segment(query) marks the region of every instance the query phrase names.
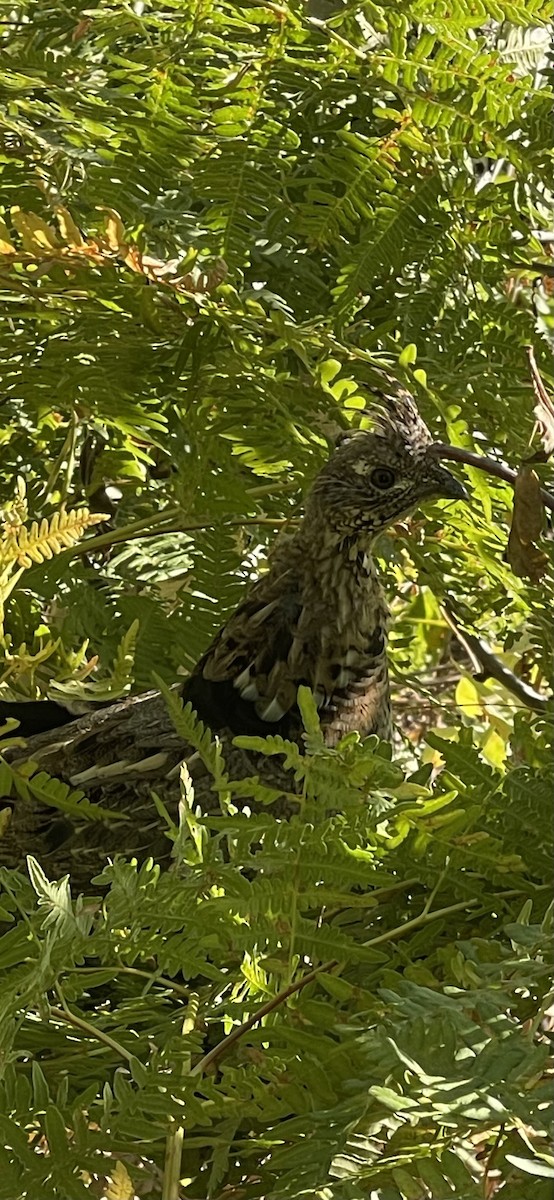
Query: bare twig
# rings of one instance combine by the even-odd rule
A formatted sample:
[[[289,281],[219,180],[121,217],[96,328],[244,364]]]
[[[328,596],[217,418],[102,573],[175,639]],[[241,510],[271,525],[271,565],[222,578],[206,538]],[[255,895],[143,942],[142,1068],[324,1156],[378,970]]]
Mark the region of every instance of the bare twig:
[[[537,398],[548,406],[550,399],[539,371],[536,361],[533,347],[529,344],[526,348],[534,391]],[[552,273],[554,274],[554,267]]]
[[[492,459],[469,451],[464,448],[443,443],[435,443],[431,450],[439,458],[460,462],[483,471],[490,475],[495,476],[513,485],[517,477],[516,471]],[[543,502],[547,508],[554,512],[554,495],[541,487],[541,494]]]
[[[234,527],[251,527],[268,525],[275,529],[295,522],[289,518],[276,518],[260,517],[218,521],[207,518],[190,522],[178,506],[167,508],[161,512],[87,539],[76,545],[62,551],[60,557],[70,558],[82,556],[131,540],[154,537],[173,532],[191,533],[219,526]],[[517,477],[517,472],[487,457],[476,454],[462,448],[443,443],[435,443],[431,450],[437,457],[461,462],[514,484]],[[554,512],[554,496],[544,489],[540,489],[544,505]],[[264,489],[257,489],[251,493],[258,496]]]
[[[548,703],[548,698],[531,687],[516,676],[514,672],[507,668],[493,652],[487,642],[461,627],[449,606],[443,603],[441,609],[445,619],[460,643],[466,651],[472,664],[475,678],[479,681],[484,681],[492,677],[509,691],[526,706],[537,711],[544,711]]]
[[[554,263],[545,263],[537,261],[533,261],[527,264],[519,262],[514,262],[509,265],[525,274],[529,275],[533,274],[539,277],[554,277]]]

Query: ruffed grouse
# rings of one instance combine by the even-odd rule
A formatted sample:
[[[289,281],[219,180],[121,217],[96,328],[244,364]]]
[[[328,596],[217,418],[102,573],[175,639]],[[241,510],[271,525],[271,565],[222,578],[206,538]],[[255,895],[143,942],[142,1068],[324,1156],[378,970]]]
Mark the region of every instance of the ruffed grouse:
[[[386,527],[430,497],[465,498],[463,486],[439,464],[431,449],[432,439],[409,394],[392,381],[377,413],[372,432],[358,430],[342,436],[307,497],[303,519],[295,531],[278,538],[269,566],[210,645],[181,689],[184,700],[189,700],[203,721],[224,738],[226,763],[237,778],[258,772],[264,779],[263,761],[230,745],[233,734],[278,732],[297,741],[303,736],[296,702],[298,685],[307,683],[314,693],[328,745],[352,730],[387,738],[392,734],[387,663],[387,608],[372,555],[373,541]],[[114,852],[168,860],[170,847],[152,798],[153,788],[175,816],[179,792],[177,765],[188,751],[174,730],[159,693],[150,693],[132,698],[30,739],[26,751],[10,751],[10,761],[31,757],[42,769],[84,790],[89,799],[129,815],[125,823],[74,822],[52,808],[18,798],[7,802],[14,810],[0,844],[0,863],[21,866],[26,853],[34,853],[51,877],[69,872],[76,887],[85,887]],[[214,805],[209,776],[200,777],[193,759],[192,771],[197,802]],[[274,762],[267,762],[265,778],[274,785]]]

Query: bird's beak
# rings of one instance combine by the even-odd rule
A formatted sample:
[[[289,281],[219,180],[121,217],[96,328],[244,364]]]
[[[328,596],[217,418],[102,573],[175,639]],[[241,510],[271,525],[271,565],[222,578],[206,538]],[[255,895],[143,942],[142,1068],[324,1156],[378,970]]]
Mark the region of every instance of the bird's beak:
[[[445,498],[453,500],[458,500],[469,501],[469,495],[463,484],[447,469],[437,464],[433,464],[428,473],[428,480],[429,494],[441,498]]]

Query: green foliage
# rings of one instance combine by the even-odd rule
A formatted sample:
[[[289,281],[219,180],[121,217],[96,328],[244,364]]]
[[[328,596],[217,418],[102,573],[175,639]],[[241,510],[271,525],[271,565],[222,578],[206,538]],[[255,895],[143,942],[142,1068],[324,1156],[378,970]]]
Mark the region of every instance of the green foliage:
[[[545,385],[552,387],[552,71],[547,56],[551,0],[479,0],[241,5],[223,0],[105,3],[93,9],[22,0],[1,20],[0,141],[0,348],[3,374],[0,479],[2,514],[0,700],[43,696],[102,700],[174,680],[196,660],[259,566],[265,549],[325,456],[329,434],[359,418],[380,365],[407,380],[437,438],[517,465],[532,452],[533,400],[525,348],[532,341]],[[485,638],[509,668],[538,690],[552,683],[552,542],[541,542],[550,564],[540,584],[517,579],[505,559],[512,496],[508,484],[466,468],[473,503],[464,511],[433,506],[381,539],[381,563],[393,610],[391,657],[404,755],[352,736],[331,752],[322,745],[310,697],[301,698],[309,754],[277,738],[249,742],[258,753],[279,756],[290,773],[290,821],[273,816],[274,792],[256,779],[230,779],[217,742],[169,695],[173,719],[214,777],[222,811],[208,819],[198,815],[185,769],[172,872],[117,861],[85,901],[29,863],[29,879],[2,872],[0,1198],[132,1197],[319,1197],[323,1200],[468,1200],[551,1196],[543,1017],[547,1009],[549,816],[552,788],[552,715],[530,711],[493,679],[475,679],[455,654],[441,603],[446,599],[464,627]],[[84,815],[85,797],[45,776],[35,764],[25,776],[5,764],[0,772],[3,797],[41,796],[46,806]],[[538,463],[545,487],[552,467]]]
[[[5,1144],[0,1195],[13,1198],[14,1164],[23,1173],[30,1196],[87,1195],[93,1180],[110,1176],[121,1157],[139,1196],[145,1169],[159,1196],[167,1141],[184,1129],[181,1196],[215,1196],[243,1186],[247,1197],[374,1194],[395,1198],[456,1195],[479,1200],[487,1171],[501,1169],[507,1195],[521,1194],[528,1170],[537,1175],[538,1196],[547,1198],[545,1125],[552,1099],[546,1075],[547,1047],[537,1032],[549,999],[550,886],[531,853],[544,828],[546,793],[527,808],[526,846],[514,853],[509,833],[519,802],[503,775],[484,765],[472,747],[443,742],[447,768],[434,792],[387,761],[386,747],[348,737],[335,751],[317,747],[293,764],[305,781],[296,815],[282,823],[265,807],[255,816],[232,808],[221,818],[196,815],[189,783],[178,838],[178,870],[163,873],[153,864],[113,863],[98,881],[109,887],[101,905],[72,900],[67,880],[52,885],[34,860],[29,865],[34,904],[27,881],[3,871],[0,952],[2,979],[2,1122]],[[204,732],[179,713],[206,760],[217,765]],[[468,789],[455,790],[454,769],[463,769]],[[267,752],[289,750],[268,738]],[[267,798],[250,783],[246,792],[255,799]]]

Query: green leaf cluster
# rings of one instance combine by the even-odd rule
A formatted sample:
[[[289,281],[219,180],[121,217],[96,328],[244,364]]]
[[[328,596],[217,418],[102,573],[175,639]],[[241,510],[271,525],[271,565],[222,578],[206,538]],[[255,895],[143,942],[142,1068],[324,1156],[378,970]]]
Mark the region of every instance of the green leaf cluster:
[[[516,466],[536,450],[526,347],[531,342],[547,388],[553,386],[551,0],[410,0],[238,4],[231,0],[106,1],[93,8],[23,0],[2,12],[0,96],[0,500],[7,540],[25,524],[50,549],[13,562],[3,577],[0,701],[45,696],[102,700],[151,687],[154,673],[168,686],[195,662],[262,564],[265,551],[322,462],[334,432],[360,421],[382,366],[409,384],[436,438]],[[89,898],[72,898],[67,881],[48,881],[33,860],[28,879],[3,871],[0,950],[0,1198],[128,1197],[360,1200],[457,1200],[549,1198],[553,1165],[547,1146],[547,1034],[552,716],[531,711],[493,679],[475,679],[444,618],[443,602],[521,678],[547,695],[552,683],[552,541],[542,540],[550,564],[540,585],[517,579],[505,560],[512,496],[508,483],[463,467],[473,502],[464,509],[434,505],[382,538],[378,553],[392,608],[391,665],[402,754],[354,738],[325,750],[309,696],[302,698],[308,754],[276,738],[249,745],[283,765],[291,820],[274,817],[275,792],[258,780],[230,778],[218,744],[171,700],[174,719],[214,777],[221,812],[199,815],[185,769],[178,826],[168,824],[174,868],[115,862]],[[32,768],[27,778],[7,767],[0,772],[3,802],[32,793],[72,817],[85,799]],[[61,544],[61,513],[102,515]],[[542,483],[553,491],[551,464],[538,463]]]
[[[189,779],[184,778],[175,870],[115,860],[98,882],[106,889],[102,902],[71,897],[68,880],[50,883],[35,860],[29,862],[30,883],[4,869],[1,880],[2,1068],[1,1120],[6,1148],[1,1154],[0,1196],[13,1198],[19,1171],[29,1196],[88,1196],[96,1181],[106,1187],[121,1159],[139,1197],[146,1171],[153,1195],[168,1196],[161,1183],[177,1139],[179,1196],[216,1196],[240,1188],[247,1197],[368,1194],[401,1200],[455,1194],[478,1200],[487,1170],[500,1171],[508,1197],[520,1195],[529,1171],[536,1175],[537,1195],[548,1197],[547,1128],[552,1101],[541,1020],[551,1000],[547,955],[551,936],[550,867],[534,855],[548,803],[538,775],[528,778],[527,839],[515,852],[511,831],[519,810],[518,793],[468,744],[440,743],[447,765],[435,790],[390,762],[386,746],[346,738],[334,751],[316,747],[299,757],[290,745],[268,738],[265,752],[284,754],[302,786],[290,821],[277,820],[254,781],[246,781],[245,793],[258,811],[228,808],[224,816],[202,817],[195,808]],[[204,731],[185,713],[180,718],[218,778],[220,767]]]

